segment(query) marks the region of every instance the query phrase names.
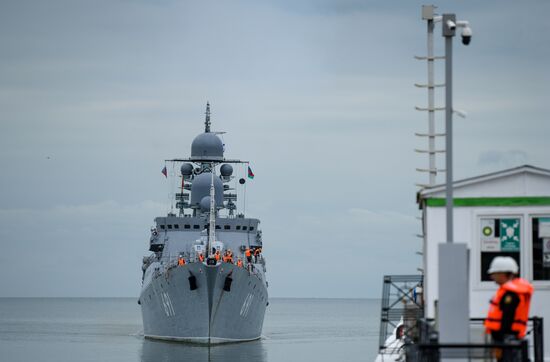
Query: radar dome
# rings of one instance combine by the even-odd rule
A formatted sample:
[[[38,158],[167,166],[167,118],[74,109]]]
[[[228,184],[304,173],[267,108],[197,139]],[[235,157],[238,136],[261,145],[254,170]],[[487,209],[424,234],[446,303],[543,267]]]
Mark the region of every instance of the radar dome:
[[[233,172],[233,168],[231,165],[227,164],[223,164],[220,168],[220,171],[221,175],[226,177],[231,176]]]
[[[215,134],[210,132],[206,132],[199,135],[193,140],[191,148],[191,159],[196,160],[215,160],[219,161],[223,160],[223,144],[220,138]]]
[[[182,163],[180,170],[182,175],[184,176],[188,176],[192,174],[193,169],[193,165],[189,163],[184,163],[183,165]]]
[[[195,177],[192,184],[191,189],[191,206],[201,206],[200,204],[203,198],[210,195],[210,189],[212,173],[206,172]],[[223,183],[219,177],[214,176],[214,184],[216,207],[223,207]]]
[[[201,200],[199,204],[201,211],[205,212],[210,210],[210,196],[204,196]]]

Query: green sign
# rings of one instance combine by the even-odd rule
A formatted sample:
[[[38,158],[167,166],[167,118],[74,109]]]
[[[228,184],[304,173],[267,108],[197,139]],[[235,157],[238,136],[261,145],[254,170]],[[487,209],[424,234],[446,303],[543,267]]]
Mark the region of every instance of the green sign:
[[[500,237],[501,251],[516,252],[520,251],[520,219],[500,219]]]

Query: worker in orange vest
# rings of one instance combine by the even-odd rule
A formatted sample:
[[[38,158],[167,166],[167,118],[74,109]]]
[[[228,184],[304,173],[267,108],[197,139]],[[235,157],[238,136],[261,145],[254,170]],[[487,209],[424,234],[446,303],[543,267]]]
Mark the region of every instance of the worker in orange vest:
[[[254,250],[254,256],[255,262],[257,262],[260,255],[262,251],[261,247],[259,247]]]
[[[245,256],[248,262],[251,263],[252,261],[252,254],[250,248],[246,248],[245,252]]]
[[[183,257],[183,256],[180,255],[178,261],[178,266],[182,266],[185,265],[185,261]]]
[[[215,259],[217,262],[220,261],[221,255],[220,256],[220,251],[218,250],[216,250],[215,255],[214,254]]]
[[[500,256],[494,258],[491,263],[488,273],[493,281],[494,281],[500,286],[490,303],[488,315],[484,323],[486,329],[486,333],[491,335],[495,342],[502,342],[510,340],[518,340],[524,338],[526,334],[530,303],[534,288],[529,282],[521,278],[517,277],[519,270],[518,264],[513,258]],[[506,358],[507,351],[505,349],[502,358]],[[509,358],[513,360],[513,356]]]
[[[198,258],[200,262],[204,262],[204,256],[202,252],[198,254]]]
[[[243,262],[241,258],[239,257],[237,261],[237,265],[236,263],[237,267],[238,267],[242,268],[243,266]]]

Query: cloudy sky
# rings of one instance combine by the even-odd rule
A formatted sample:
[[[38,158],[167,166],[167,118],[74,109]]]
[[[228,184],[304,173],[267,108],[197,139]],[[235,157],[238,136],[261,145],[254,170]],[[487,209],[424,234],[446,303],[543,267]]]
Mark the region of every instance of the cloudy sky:
[[[427,131],[426,115],[413,109],[426,104],[426,92],[412,86],[426,79],[426,64],[412,58],[425,53],[426,35],[418,1],[319,0],[151,1],[0,0],[0,14],[0,296],[137,296],[140,288],[142,255],[147,254],[149,230],[154,218],[169,211],[169,184],[160,173],[166,158],[189,156],[191,140],[202,131],[205,102],[211,101],[213,129],[225,131],[226,157],[248,159],[257,177],[247,185],[247,216],[261,218],[271,297],[380,297],[383,274],[414,273],[422,260],[414,252],[420,249],[418,212],[415,202],[416,183],[426,182],[428,176],[417,173],[415,167],[427,167],[427,159],[412,150],[426,146],[413,133]],[[455,41],[455,107],[466,111],[469,117],[455,121],[455,178],[463,178],[524,164],[550,168],[548,105],[550,98],[549,1],[493,1],[439,1],[439,12],[456,12],[459,18],[469,20],[475,36],[468,48]],[[443,41],[437,28],[436,47],[441,54]],[[437,64],[437,79],[443,82],[443,65]],[[442,131],[443,117],[438,116],[438,129]]]

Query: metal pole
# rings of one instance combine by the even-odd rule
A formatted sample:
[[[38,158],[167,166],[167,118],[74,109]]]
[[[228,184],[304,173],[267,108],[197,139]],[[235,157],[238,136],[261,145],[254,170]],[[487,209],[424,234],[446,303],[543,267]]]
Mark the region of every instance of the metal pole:
[[[434,21],[432,18],[427,21],[427,29],[428,33],[427,42],[427,55],[428,77],[428,110],[429,122],[428,129],[429,151],[431,151],[429,154],[429,185],[431,186],[435,185],[436,179],[436,172],[435,151],[435,133],[434,112],[435,114],[434,106],[434,58],[433,43]]]
[[[452,244],[453,240],[453,172],[452,157],[453,153],[452,138],[452,84],[452,35],[445,35],[445,81],[446,95],[445,116],[446,162],[446,226],[447,242]],[[445,22],[442,27],[446,27]]]

